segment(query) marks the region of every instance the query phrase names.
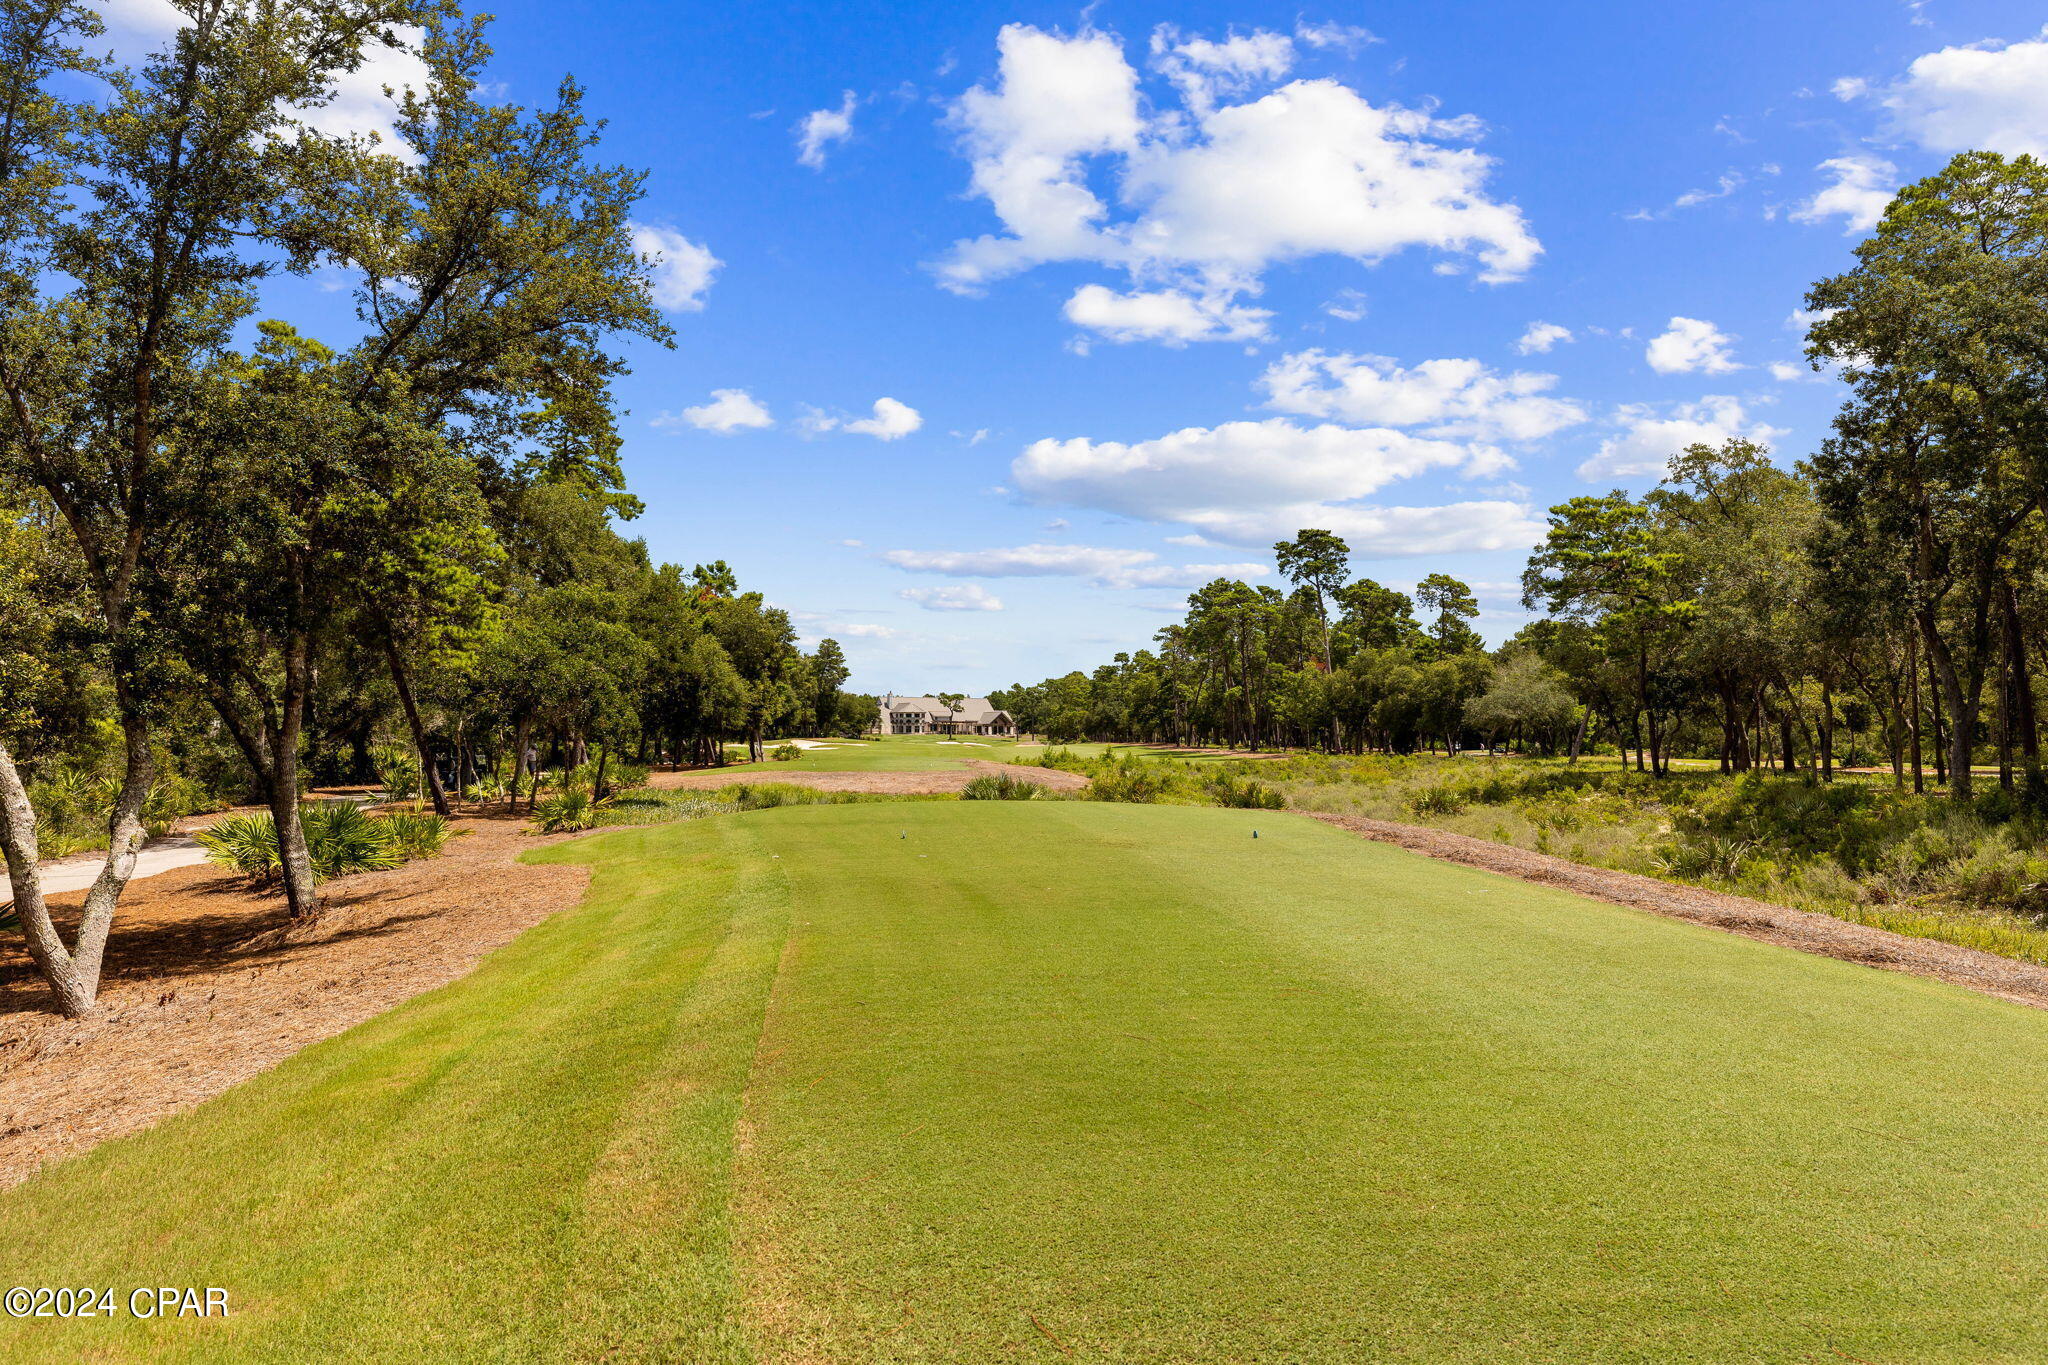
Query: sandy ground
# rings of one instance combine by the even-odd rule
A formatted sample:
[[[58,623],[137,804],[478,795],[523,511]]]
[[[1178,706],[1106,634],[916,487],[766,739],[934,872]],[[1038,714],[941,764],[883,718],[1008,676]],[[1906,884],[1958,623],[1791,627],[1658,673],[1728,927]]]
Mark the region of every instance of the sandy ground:
[[[883,794],[923,794],[957,792],[973,777],[1003,773],[1055,790],[1078,790],[1089,785],[1086,776],[1059,770],[970,759],[959,769],[900,772],[862,771],[849,772],[761,771],[735,772],[730,769],[702,769],[678,772],[656,772],[649,777],[648,785],[660,789],[713,790],[740,784],[785,784],[806,786],[822,790]]]
[[[0,940],[0,1189],[19,1182],[43,1164],[178,1113],[387,1008],[465,974],[483,955],[582,897],[587,868],[515,865],[518,852],[558,840],[525,835],[524,820],[463,818],[443,857],[328,882],[329,910],[311,925],[290,925],[279,895],[249,892],[240,878],[209,865],[175,868],[130,885],[110,941],[98,1015],[74,1022],[50,1012],[45,990],[13,933]],[[68,934],[82,892],[51,898]]]
[[[1558,857],[1430,828],[1344,815],[1302,812],[1307,816],[1374,840],[1593,898],[1686,920],[1790,948],[1884,969],[1931,977],[2020,1004],[2048,1009],[2048,967],[1723,893],[1580,864]]]

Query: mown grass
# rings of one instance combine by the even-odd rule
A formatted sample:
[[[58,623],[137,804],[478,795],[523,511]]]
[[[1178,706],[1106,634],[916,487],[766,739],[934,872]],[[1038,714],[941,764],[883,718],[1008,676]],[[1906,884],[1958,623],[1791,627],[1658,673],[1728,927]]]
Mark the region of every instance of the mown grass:
[[[928,771],[957,769],[970,759],[1009,763],[1034,763],[1047,747],[1036,742],[989,736],[906,735],[861,739],[825,739],[817,742],[826,747],[803,749],[798,758],[782,761],[770,760],[757,764],[734,764],[728,769],[736,773],[873,771],[878,772]],[[1099,753],[1115,746],[1097,745],[1073,746],[1088,753]]]
[[[725,1219],[732,1130],[789,913],[786,887],[747,829],[730,820],[607,835],[572,854],[599,862],[588,901],[495,953],[471,976],[318,1046],[191,1113],[62,1165],[9,1195],[0,1248],[11,1284],[218,1284],[231,1293],[226,1321],[0,1321],[0,1357],[9,1360],[417,1360],[742,1360]]]
[[[2048,1339],[2048,1180],[2035,1156],[2048,1138],[2048,1015],[1427,860],[1272,812],[1037,801],[799,806],[602,835],[537,855],[596,865],[590,899],[490,958],[478,973],[306,1053],[194,1113],[55,1169],[10,1196],[0,1247],[15,1282],[227,1285],[236,1313],[225,1324],[0,1322],[0,1356],[10,1360],[1298,1361],[2030,1360]]]

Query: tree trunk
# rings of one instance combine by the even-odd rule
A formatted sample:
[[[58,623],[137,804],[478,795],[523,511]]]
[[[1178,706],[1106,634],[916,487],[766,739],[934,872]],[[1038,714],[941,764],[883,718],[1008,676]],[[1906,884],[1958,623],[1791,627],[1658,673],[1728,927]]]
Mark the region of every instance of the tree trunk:
[[[515,724],[513,763],[509,784],[508,809],[511,813],[517,813],[521,782],[528,774],[528,752],[530,743],[531,721],[523,714]]]
[[[1919,674],[1917,636],[1909,632],[1907,639],[1908,648],[1907,666],[1910,719],[1908,735],[1913,788],[1916,795],[1925,793],[1922,741],[1922,713]]]
[[[1834,774],[1833,735],[1833,702],[1828,679],[1824,674],[1820,679],[1819,753],[1822,781],[1832,783]]]
[[[417,707],[408,673],[392,632],[386,627],[379,630],[391,673],[415,746],[425,785],[430,795],[435,812],[444,818],[451,814],[449,803],[429,741]]]
[[[2025,637],[2016,589],[2009,579],[2004,585],[2006,629],[2014,698],[2014,721],[2018,734],[2022,765],[2029,794],[2038,794],[2041,789],[2042,774],[2040,761],[2036,698],[2029,668]]]
[[[1939,700],[1946,703],[1949,732],[1949,786],[1951,799],[1960,802],[1969,800],[1974,792],[1972,768],[1975,724],[1981,699],[1983,626],[1988,603],[1979,601],[1974,624],[1972,660],[1967,676],[1959,669],[1946,641],[1941,636],[1931,608],[1923,606],[1917,611],[1923,639],[1939,691]]]
[[[297,751],[303,713],[307,642],[301,637],[287,644],[284,695],[275,709],[259,705],[261,740],[238,710],[231,688],[217,682],[210,690],[211,702],[248,762],[271,812],[278,841],[280,870],[290,918],[308,919],[320,914],[320,899],[300,816]]]
[[[60,1012],[75,1019],[95,1011],[105,945],[119,898],[132,874],[144,833],[140,815],[153,774],[146,724],[131,714],[123,714],[127,770],[109,822],[109,847],[103,869],[88,892],[73,943],[67,948],[50,917],[41,883],[35,813],[10,752],[0,743],[0,849],[4,849],[14,903],[32,961],[52,991]]]

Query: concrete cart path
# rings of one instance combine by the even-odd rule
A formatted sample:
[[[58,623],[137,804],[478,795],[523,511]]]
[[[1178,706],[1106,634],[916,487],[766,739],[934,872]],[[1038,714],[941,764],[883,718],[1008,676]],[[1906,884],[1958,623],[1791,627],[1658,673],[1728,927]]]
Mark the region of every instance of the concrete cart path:
[[[138,855],[131,881],[205,861],[205,850],[192,835],[179,834],[153,841]],[[91,886],[104,864],[104,854],[93,854],[46,862],[41,867],[42,885],[46,895],[82,890]],[[12,889],[5,877],[0,879],[0,905],[12,904]]]

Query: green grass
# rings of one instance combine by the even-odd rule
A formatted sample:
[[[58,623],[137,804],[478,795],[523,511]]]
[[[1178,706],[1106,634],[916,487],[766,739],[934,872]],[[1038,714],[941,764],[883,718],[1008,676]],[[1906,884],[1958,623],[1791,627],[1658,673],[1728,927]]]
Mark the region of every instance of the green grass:
[[[893,736],[869,740],[828,739],[816,741],[826,747],[806,749],[794,760],[730,765],[731,772],[772,771],[778,772],[919,771],[957,768],[968,758],[1007,762],[1035,762],[1044,746],[995,737],[926,735],[920,736]]]
[[[1419,858],[1276,813],[1072,803],[947,802],[796,807],[609,834],[539,854],[597,865],[589,900],[493,955],[477,973],[306,1053],[193,1113],[54,1169],[9,1197],[0,1240],[10,1283],[225,1285],[237,1312],[225,1324],[0,1322],[0,1359],[688,1361],[2038,1361],[2048,1338],[2047,1174],[2048,1016],[1933,983],[1804,955]]]

